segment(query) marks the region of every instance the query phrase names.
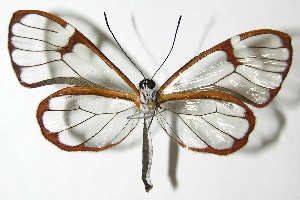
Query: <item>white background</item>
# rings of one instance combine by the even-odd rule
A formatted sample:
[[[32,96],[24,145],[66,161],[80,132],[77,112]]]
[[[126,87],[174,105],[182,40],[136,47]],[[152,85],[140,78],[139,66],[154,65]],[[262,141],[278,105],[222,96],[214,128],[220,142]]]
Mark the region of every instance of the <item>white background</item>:
[[[0,135],[0,199],[13,200],[41,199],[45,200],[80,199],[94,200],[107,199],[215,199],[300,199],[300,134],[299,130],[300,98],[299,58],[300,42],[300,1],[296,0],[285,1],[261,0],[244,1],[200,0],[191,1],[125,0],[106,1],[100,0],[78,1],[64,0],[38,0],[9,0],[0,2]],[[228,38],[240,33],[255,29],[268,28],[280,30],[290,34],[293,40],[294,52],[293,65],[280,93],[268,108],[256,110],[257,124],[248,144],[241,150],[229,156],[224,156],[196,153],[178,147],[170,141],[167,135],[156,125],[152,126],[154,151],[152,174],[153,190],[146,194],[141,178],[141,127],[137,127],[131,136],[118,147],[98,153],[76,152],[64,152],[46,140],[40,132],[35,116],[38,103],[58,88],[51,86],[33,89],[24,88],[19,83],[11,66],[7,49],[8,25],[13,12],[22,9],[38,9],[56,14],[68,20],[94,41],[101,41],[101,33],[111,38],[104,21],[103,12],[107,13],[110,25],[122,46],[147,75],[151,75],[163,61],[170,49],[179,15],[183,15],[174,50],[164,67],[155,79],[157,83],[161,84],[180,67],[196,55]],[[106,56],[137,84],[141,80],[138,75],[127,71],[132,67],[117,50],[103,50]]]

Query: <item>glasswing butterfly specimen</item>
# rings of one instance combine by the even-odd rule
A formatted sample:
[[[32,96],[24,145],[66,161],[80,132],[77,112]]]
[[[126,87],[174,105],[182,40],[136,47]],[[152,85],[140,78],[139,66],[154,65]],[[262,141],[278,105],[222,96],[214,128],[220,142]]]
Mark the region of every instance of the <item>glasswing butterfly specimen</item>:
[[[153,187],[150,178],[150,170],[152,159],[152,149],[151,136],[149,128],[155,118],[160,125],[173,140],[182,146],[194,151],[226,155],[238,150],[246,144],[249,136],[255,125],[255,118],[252,112],[245,103],[258,107],[264,107],[273,99],[279,90],[289,70],[292,60],[292,52],[291,39],[287,34],[274,30],[264,29],[247,32],[233,37],[201,53],[192,59],[174,74],[157,90],[153,78],[145,78],[139,82],[139,89],[98,49],[84,36],[72,26],[60,18],[45,12],[33,10],[22,10],[14,13],[9,28],[9,40],[8,44],[12,65],[21,84],[31,88],[56,84],[66,84],[71,85],[52,94],[41,102],[37,111],[37,119],[42,132],[46,139],[65,151],[100,151],[116,145],[123,141],[136,126],[139,120],[143,120],[143,143],[142,178],[147,192]],[[173,127],[174,121],[180,130]]]

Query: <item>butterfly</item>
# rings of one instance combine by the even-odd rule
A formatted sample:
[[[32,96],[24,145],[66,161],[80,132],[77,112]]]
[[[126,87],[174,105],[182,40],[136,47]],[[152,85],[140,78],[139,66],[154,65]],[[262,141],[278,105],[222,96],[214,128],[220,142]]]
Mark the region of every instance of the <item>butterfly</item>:
[[[292,63],[292,49],[290,36],[282,32],[268,29],[255,30],[237,35],[199,54],[188,62],[174,74],[158,89],[153,79],[144,77],[139,83],[138,88],[91,42],[70,24],[58,17],[45,12],[34,10],[22,10],[14,13],[9,26],[9,40],[8,44],[12,65],[20,83],[24,86],[31,88],[47,85],[66,84],[70,86],[57,91],[46,98],[39,104],[37,111],[37,118],[41,131],[45,138],[63,150],[70,151],[99,151],[107,149],[120,143],[130,134],[140,120],[143,121],[143,144],[142,177],[147,192],[153,187],[150,177],[150,170],[152,162],[152,146],[150,128],[153,120],[157,120],[164,131],[178,144],[193,151],[226,155],[234,152],[244,146],[255,125],[255,117],[247,104],[257,107],[264,107],[277,95]]]

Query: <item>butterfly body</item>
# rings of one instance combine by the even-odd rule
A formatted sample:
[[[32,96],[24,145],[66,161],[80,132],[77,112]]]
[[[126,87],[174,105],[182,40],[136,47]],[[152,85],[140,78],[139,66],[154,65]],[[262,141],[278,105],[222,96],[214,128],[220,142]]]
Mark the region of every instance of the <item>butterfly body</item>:
[[[155,83],[153,80],[149,79],[144,79],[139,83],[140,91],[140,99],[143,111],[144,110],[150,112],[154,112],[157,106],[157,90],[154,89],[156,84]]]
[[[151,79],[144,79],[139,83],[141,108],[139,112],[143,114],[143,120],[144,125],[143,130],[143,148],[142,153],[143,151],[142,164],[143,167],[142,172],[142,179],[144,183],[146,191],[149,192],[152,188],[153,186],[151,182],[150,176],[150,172],[152,161],[153,150],[151,134],[150,130],[149,130],[157,111],[157,106],[158,102],[157,97],[157,90],[155,90],[155,86],[156,86],[155,82]]]
[[[276,96],[291,66],[293,50],[290,36],[282,32],[269,29],[263,29],[246,32],[233,37],[201,53],[188,62],[169,78],[158,90],[154,81],[146,78],[139,83],[139,89],[91,42],[72,26],[60,18],[45,12],[34,10],[22,10],[14,13],[9,28],[9,37],[8,46],[13,68],[21,84],[27,87],[33,88],[47,85],[66,84],[70,86],[50,95],[41,102],[37,110],[37,119],[44,137],[62,150],[71,151],[101,151],[119,144],[131,133],[139,121],[143,121],[143,160],[142,178],[147,192],[151,189],[150,170],[152,162],[152,146],[150,129],[153,119],[157,121],[165,132],[178,144],[193,151],[225,155],[235,152],[246,144],[249,136],[255,125],[255,118],[253,113],[246,103],[256,107],[264,107]]]

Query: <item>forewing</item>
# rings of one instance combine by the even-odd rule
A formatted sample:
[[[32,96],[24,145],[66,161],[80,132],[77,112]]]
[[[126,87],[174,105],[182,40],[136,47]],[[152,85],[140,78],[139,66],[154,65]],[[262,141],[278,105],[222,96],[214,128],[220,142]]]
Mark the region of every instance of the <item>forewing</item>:
[[[194,58],[178,71],[160,88],[159,93],[161,95],[194,91],[203,91],[216,90],[226,92],[239,98],[257,107],[262,107],[268,104],[274,98],[287,74],[292,61],[292,52],[291,39],[287,34],[277,31],[264,29],[244,33],[233,37],[202,53]]]
[[[37,118],[43,134],[47,139],[63,150],[72,151],[96,151],[106,149],[119,143],[128,136],[130,132],[134,129],[138,121],[137,119],[129,118],[127,117],[134,115],[138,110],[139,103],[136,95],[131,95],[104,89],[100,89],[92,87],[69,87],[61,90],[51,95],[40,103],[37,113]]]
[[[198,152],[208,152],[223,155],[231,153],[237,150],[246,144],[249,136],[255,125],[255,118],[251,110],[243,103],[239,100],[225,93],[213,91],[197,92],[187,93],[184,95],[180,94],[166,95],[162,97],[160,107],[157,114],[157,119],[161,126],[173,140],[177,142],[182,146]]]
[[[35,87],[52,84],[65,84],[81,86],[83,85],[88,86],[100,87],[122,92],[138,94],[138,91],[131,81],[98,50],[91,42],[72,26],[60,18],[45,12],[32,10],[22,10],[13,14],[9,28],[9,41],[8,45],[12,64],[20,82],[25,86],[30,87]]]

